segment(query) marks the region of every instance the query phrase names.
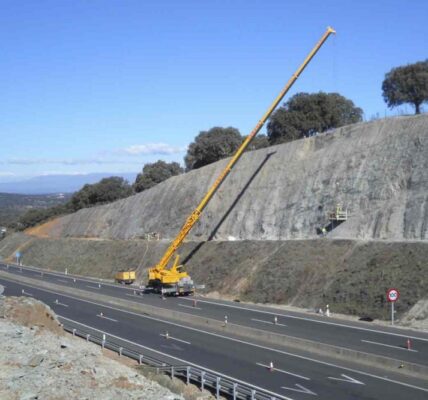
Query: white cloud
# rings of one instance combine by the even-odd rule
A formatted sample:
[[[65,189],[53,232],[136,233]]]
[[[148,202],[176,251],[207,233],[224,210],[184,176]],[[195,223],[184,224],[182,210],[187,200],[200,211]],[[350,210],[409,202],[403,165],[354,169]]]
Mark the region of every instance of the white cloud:
[[[26,165],[62,165],[66,166],[87,165],[94,165],[129,164],[136,164],[141,165],[143,161],[142,159],[130,159],[130,157],[161,155],[167,156],[181,153],[186,151],[186,147],[173,146],[165,143],[149,143],[147,144],[142,144],[132,145],[128,147],[114,151],[104,151],[87,158],[34,158],[30,157],[18,158],[11,158],[4,161],[0,161],[0,164],[17,165],[25,166]]]
[[[16,176],[16,174],[11,172],[1,172],[0,170],[0,177],[12,177]]]
[[[164,143],[150,143],[146,144],[132,145],[123,149],[120,153],[125,153],[125,154],[134,156],[141,155],[153,155],[157,154],[162,155],[167,155],[180,153],[185,151],[187,147],[172,146],[168,144]]]

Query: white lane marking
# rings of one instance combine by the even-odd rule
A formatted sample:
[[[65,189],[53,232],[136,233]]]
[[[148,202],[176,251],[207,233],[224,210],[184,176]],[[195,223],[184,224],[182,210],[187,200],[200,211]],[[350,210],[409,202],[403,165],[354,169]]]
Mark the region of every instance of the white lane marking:
[[[70,307],[66,304],[62,303],[57,300],[54,302],[54,304],[66,307]]]
[[[287,326],[287,325],[279,323],[275,323],[271,321],[268,321],[256,319],[253,318],[250,320],[254,321],[268,324],[282,326]]]
[[[26,290],[22,289],[22,294],[25,295],[29,296],[34,297],[33,294],[30,293],[25,291]]]
[[[165,334],[161,334],[159,335],[168,339],[166,340],[173,340],[184,343],[190,345],[191,343],[187,341],[185,341],[181,339],[176,338],[169,335],[168,336]]]
[[[118,321],[112,318],[104,316],[104,315],[99,314],[95,315],[100,318],[106,319],[114,322],[118,322]]]
[[[184,359],[179,358],[149,347],[140,344],[118,336],[111,334],[108,336],[118,339],[136,346],[153,352],[169,358],[174,359],[180,362],[180,363],[196,367],[225,378],[230,379],[242,384],[249,385],[256,389],[261,390],[279,399],[286,400],[294,400],[290,398],[265,389],[235,378],[231,376],[223,374],[217,371],[209,369],[200,365],[191,362]],[[67,320],[82,326],[92,329],[101,333],[105,333],[105,332],[91,326],[89,326],[71,319],[58,315],[61,319]]]
[[[99,290],[102,288],[93,286],[86,285],[86,287],[93,289]]]
[[[66,283],[69,283],[69,281],[64,279],[61,279],[57,278],[57,282],[58,281]]]
[[[130,311],[117,308],[103,304],[93,302],[72,296],[63,294],[45,289],[37,288],[36,289],[76,300],[111,309],[139,317],[157,321],[171,325],[217,337],[223,338],[228,340],[245,344],[255,347],[274,352],[305,360],[319,364],[339,369],[356,373],[362,375],[403,386],[408,387],[428,393],[428,389],[423,388],[403,382],[376,375],[370,373],[339,365],[288,352],[253,343],[219,334],[214,333],[168,321],[146,315],[140,314]],[[21,286],[27,286],[29,285],[21,284]],[[135,304],[141,304],[136,302],[135,302]]]
[[[300,389],[298,389],[287,387],[282,386],[281,388],[287,390],[289,390],[312,395],[316,396],[318,395],[314,392],[308,389],[302,385],[298,384],[295,384],[295,386],[299,388]]]
[[[192,309],[201,310],[201,308],[197,307],[189,306],[184,304],[178,303],[178,307],[179,306]]]
[[[364,385],[366,384],[353,378],[347,375],[343,374],[341,374],[341,375],[343,378],[330,377],[327,378],[333,380],[334,380],[347,382],[355,384]]]
[[[306,380],[310,380],[310,378],[303,376],[287,371],[274,367],[273,370],[274,371],[276,371],[289,375],[302,379]],[[270,369],[270,366],[262,363],[256,363],[256,365],[269,369]]]
[[[325,321],[315,319],[306,317],[301,317],[292,315],[282,314],[278,312],[263,311],[246,307],[241,307],[230,304],[226,304],[213,302],[205,300],[198,299],[198,303],[199,302],[220,306],[255,312],[265,314],[284,317],[285,318],[297,319],[328,325],[337,326],[369,332],[401,337],[424,341],[428,342],[428,338],[424,338],[415,336],[411,336],[404,334],[389,332],[373,329],[355,326],[348,325],[340,323]],[[183,298],[183,300],[192,301],[189,299]]]
[[[370,341],[368,340],[361,340],[361,342],[363,342],[376,345],[393,348],[395,349],[408,351],[415,352],[419,352],[416,350],[412,349],[408,349],[404,347],[402,347],[395,345],[390,345],[382,343]]]

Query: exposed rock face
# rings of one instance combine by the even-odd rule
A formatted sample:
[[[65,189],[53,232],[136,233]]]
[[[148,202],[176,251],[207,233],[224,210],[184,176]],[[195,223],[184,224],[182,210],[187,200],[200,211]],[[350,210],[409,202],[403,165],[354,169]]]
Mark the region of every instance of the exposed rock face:
[[[318,228],[328,223],[327,214],[339,202],[351,212],[350,219],[331,232],[328,237],[356,239],[428,240],[428,115],[411,117],[400,117],[344,127],[329,133],[281,145],[246,153],[221,186],[189,236],[189,240],[205,240],[210,237],[219,240],[227,240],[231,237],[240,240],[279,240],[315,238]],[[170,238],[175,236],[189,213],[193,210],[228,161],[223,160],[214,164],[168,180],[145,192],[108,205],[86,209],[60,219],[45,227],[44,234],[51,237],[85,237],[119,239],[138,238],[149,232],[159,232],[162,238]]]
[[[131,368],[105,357],[98,346],[70,336],[57,336],[57,326],[50,325],[56,318],[49,308],[44,307],[43,303],[33,299],[23,298],[8,298],[4,306],[6,310],[6,319],[0,319],[0,395],[0,399],[41,399],[46,400],[69,399],[118,399],[183,400],[182,396],[175,395],[165,388],[154,382],[148,380]],[[46,325],[31,325],[26,317],[19,319],[21,314],[26,315],[30,307],[34,307],[34,312]],[[10,313],[14,318],[9,319]],[[0,303],[4,301],[0,297]]]

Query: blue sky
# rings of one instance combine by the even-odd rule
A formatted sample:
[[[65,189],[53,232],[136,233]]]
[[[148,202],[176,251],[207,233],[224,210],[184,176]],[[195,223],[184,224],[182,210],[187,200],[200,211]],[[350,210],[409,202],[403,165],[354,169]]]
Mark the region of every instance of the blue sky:
[[[297,92],[337,91],[364,109],[366,120],[375,115],[395,115],[396,111],[387,109],[381,94],[381,84],[385,73],[392,67],[427,59],[428,2],[424,0],[404,1],[388,0],[258,1],[161,1],[94,0],[90,1],[15,1],[2,0],[0,18],[0,114],[0,181],[53,173],[123,172],[140,170],[144,164],[158,159],[182,161],[187,146],[200,131],[216,126],[235,126],[245,135],[250,131],[329,24],[337,30],[337,35],[328,41],[297,82],[287,98]],[[404,107],[403,112],[412,113],[412,107]]]

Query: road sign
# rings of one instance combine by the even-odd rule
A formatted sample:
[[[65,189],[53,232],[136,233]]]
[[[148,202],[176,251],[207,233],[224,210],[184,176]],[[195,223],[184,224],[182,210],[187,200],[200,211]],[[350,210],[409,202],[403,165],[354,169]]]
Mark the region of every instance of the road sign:
[[[18,250],[15,255],[17,257],[15,258],[20,258],[21,256],[21,254]]]
[[[393,302],[397,301],[400,295],[398,290],[394,288],[392,288],[387,291],[387,299],[389,302]]]

